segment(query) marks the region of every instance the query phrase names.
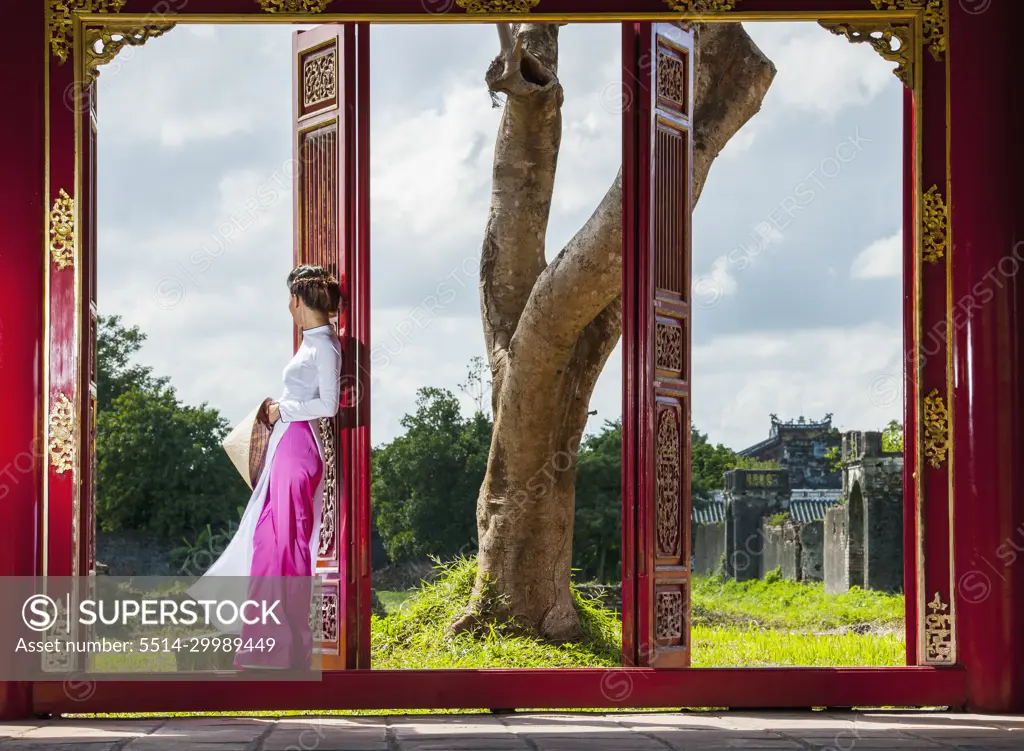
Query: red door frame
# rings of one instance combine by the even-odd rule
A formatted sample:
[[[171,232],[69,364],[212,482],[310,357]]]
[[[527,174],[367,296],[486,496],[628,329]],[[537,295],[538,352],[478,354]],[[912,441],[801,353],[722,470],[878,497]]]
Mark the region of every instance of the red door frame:
[[[943,356],[919,357],[906,382],[922,396],[908,410],[908,431],[920,407],[931,432],[913,448],[914,462],[927,486],[927,504],[920,483],[908,497],[907,516],[921,519],[924,531],[908,548],[937,554],[923,557],[920,584],[908,576],[908,643],[908,656],[923,658],[921,646],[943,646],[946,614],[960,630],[956,666],[867,669],[801,669],[538,671],[358,671],[325,675],[323,687],[292,685],[287,706],[353,708],[538,706],[763,706],[766,695],[787,706],[899,704],[967,705],[982,709],[1003,710],[1024,706],[1024,661],[1013,637],[1024,620],[1024,583],[1015,566],[994,567],[992,559],[1024,520],[1020,494],[1022,469],[1015,462],[1021,434],[1019,388],[1019,285],[993,284],[985,289],[987,305],[956,319],[951,299],[974,294],[1024,232],[1007,201],[991,201],[992,190],[1014,190],[1013,169],[1020,164],[1020,144],[1012,140],[1005,111],[984,129],[970,118],[1000,99],[1021,64],[1010,52],[1009,31],[1020,16],[1019,4],[994,5],[977,15],[961,4],[927,0],[948,14],[938,28],[915,2],[873,15],[874,19],[908,19],[923,38],[914,72],[917,95],[913,100],[914,123],[925,127],[914,157],[922,187],[936,185],[939,211],[922,215],[915,200],[912,228],[929,225],[942,256],[926,263],[914,252],[914,293],[936,286],[945,290],[922,305],[907,304],[917,314],[911,342],[940,327],[948,337]],[[78,489],[75,473],[60,469],[62,458],[80,462],[80,426],[88,423],[77,376],[82,350],[75,320],[80,310],[79,264],[58,267],[59,253],[47,231],[40,236],[48,256],[44,275],[47,293],[43,343],[44,416],[30,443],[44,436],[40,495],[18,494],[20,509],[41,508],[40,556],[10,562],[6,575],[69,573],[60,561],[71,558],[59,539],[70,540]],[[39,146],[46,167],[42,209],[50,211],[64,189],[82,204],[77,127],[66,105],[83,66],[60,61],[63,42],[81,35],[81,20],[109,20],[114,14],[72,15],[68,27],[58,22],[51,30],[43,78],[45,136]],[[38,712],[205,708],[258,709],[285,706],[274,685],[246,684],[229,693],[214,684],[189,684],[188,699],[176,700],[155,684],[102,681],[88,702],[70,703],[59,682],[33,683],[31,705]],[[620,20],[612,14],[666,14],[661,0],[543,0],[533,16],[550,20]],[[425,16],[417,0],[351,1],[341,14],[319,16],[315,21],[389,21],[397,14]],[[250,20],[273,20],[250,0],[192,0],[188,20],[221,14],[246,14]],[[807,3],[790,0],[736,0],[743,8],[729,17],[743,21],[764,15],[808,17]],[[868,0],[820,0],[815,6],[838,17],[875,13]],[[928,625],[936,642],[910,636],[933,592],[944,594]],[[117,18],[139,24],[153,11],[145,0],[128,0]],[[612,676],[626,676],[632,687],[623,701],[601,690]],[[950,490],[971,512],[952,529]],[[36,8],[10,11],[37,30],[45,19]],[[964,582],[981,571],[991,588],[982,598]],[[17,684],[3,684],[14,713],[26,694]],[[950,89],[958,93],[958,106],[973,105],[971,117],[947,108]],[[39,88],[18,89],[29,112]],[[38,36],[26,35],[13,49],[30,48]],[[279,21],[310,21],[308,14],[278,17]],[[957,203],[951,202],[950,177],[957,176]],[[954,428],[947,451],[942,434],[950,423]],[[949,46],[958,51],[957,66],[949,67]],[[982,569],[986,561],[999,577],[996,581]],[[71,414],[58,408],[67,396]],[[924,402],[935,388],[939,401]],[[12,215],[12,226],[29,228]],[[954,138],[944,126],[955,122]],[[959,472],[949,471],[955,455]],[[27,364],[38,361],[26,350]]]

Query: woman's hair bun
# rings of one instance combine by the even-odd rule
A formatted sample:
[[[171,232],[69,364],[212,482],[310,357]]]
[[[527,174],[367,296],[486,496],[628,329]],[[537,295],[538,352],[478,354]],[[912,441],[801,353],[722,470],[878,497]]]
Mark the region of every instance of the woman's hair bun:
[[[320,266],[306,265],[300,265],[291,271],[287,280],[290,293],[298,297],[310,308],[328,315],[336,315],[340,311],[342,299],[340,285],[336,277],[326,269]]]

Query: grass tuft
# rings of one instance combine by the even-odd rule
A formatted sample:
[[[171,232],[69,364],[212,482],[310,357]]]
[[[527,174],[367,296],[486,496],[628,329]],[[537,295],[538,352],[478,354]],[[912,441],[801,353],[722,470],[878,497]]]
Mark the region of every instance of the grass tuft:
[[[621,651],[620,624],[616,612],[602,608],[598,602],[573,593],[584,635],[580,643],[552,644],[527,634],[513,625],[486,625],[484,631],[474,634],[451,634],[450,627],[461,615],[471,596],[476,573],[476,559],[462,558],[441,566],[442,571],[434,582],[425,585],[411,596],[401,601],[395,597],[381,598],[385,604],[400,602],[385,618],[373,617],[371,624],[371,664],[377,669],[529,668],[542,667],[598,667],[619,665]]]

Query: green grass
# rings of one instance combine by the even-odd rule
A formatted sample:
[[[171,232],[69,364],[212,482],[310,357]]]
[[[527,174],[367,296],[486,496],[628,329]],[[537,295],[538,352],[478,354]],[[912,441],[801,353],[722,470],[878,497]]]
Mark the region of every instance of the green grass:
[[[693,577],[692,626],[730,626],[758,629],[821,631],[856,625],[868,625],[877,630],[902,629],[905,616],[903,596],[885,594],[855,587],[845,594],[827,595],[821,583],[805,584],[770,576],[764,580],[741,583],[716,577]]]
[[[451,635],[448,628],[459,616],[472,591],[476,568],[475,559],[461,559],[447,565],[439,577],[403,601],[385,618],[373,617],[371,625],[371,665],[376,669],[530,668],[543,667],[597,667],[618,665],[621,653],[620,624],[614,612],[600,607],[596,602],[574,594],[584,633],[582,642],[563,645],[548,644],[532,637],[523,635],[510,628],[490,627],[486,633]]]
[[[697,626],[692,629],[691,637],[694,645],[692,665],[696,667],[765,667],[796,666],[805,667],[892,666],[905,665],[905,641],[902,633],[866,634],[852,633],[812,636],[798,632]]]

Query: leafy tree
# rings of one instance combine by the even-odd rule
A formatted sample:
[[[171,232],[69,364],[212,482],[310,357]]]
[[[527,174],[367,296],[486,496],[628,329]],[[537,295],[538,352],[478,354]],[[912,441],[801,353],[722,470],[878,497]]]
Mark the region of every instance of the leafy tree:
[[[903,423],[893,418],[883,430],[882,435],[882,451],[902,452],[904,447],[903,434]]]
[[[152,377],[152,367],[131,362],[147,338],[137,325],[128,329],[120,324],[121,316],[99,316],[97,324],[97,411],[101,413],[110,409],[114,400],[134,386],[148,391],[169,384],[169,377]]]
[[[415,414],[406,415],[401,422],[407,433],[373,452],[371,494],[376,525],[389,557],[395,561],[426,555],[449,558],[464,551],[476,533],[474,510],[486,469],[493,425],[485,413],[479,412],[467,420],[462,417],[459,401],[449,390],[428,387],[419,389]]]
[[[573,567],[579,570],[576,575],[579,580],[603,582],[620,579],[621,561],[622,429],[620,420],[606,421],[603,432],[583,438],[577,457],[577,473],[575,487],[575,527],[573,539]]]
[[[693,503],[699,507],[711,501],[712,491],[723,489],[723,476],[725,472],[737,466],[738,458],[735,452],[721,444],[714,446],[708,441],[707,435],[700,432],[696,427],[691,426],[691,446],[692,468],[691,491]]]
[[[194,536],[208,524],[220,528],[235,519],[237,506],[246,504],[250,492],[220,444],[230,428],[219,412],[204,405],[193,407],[181,405],[166,377],[152,377],[151,368],[129,362],[146,338],[138,328],[123,328],[117,317],[102,318],[98,335],[97,493],[97,523],[105,531],[148,531],[170,541]]]

